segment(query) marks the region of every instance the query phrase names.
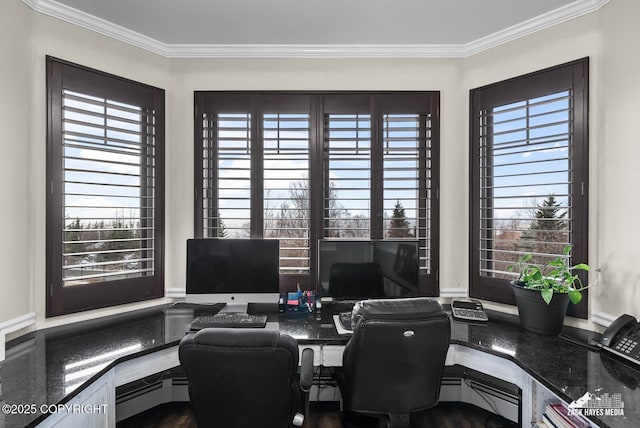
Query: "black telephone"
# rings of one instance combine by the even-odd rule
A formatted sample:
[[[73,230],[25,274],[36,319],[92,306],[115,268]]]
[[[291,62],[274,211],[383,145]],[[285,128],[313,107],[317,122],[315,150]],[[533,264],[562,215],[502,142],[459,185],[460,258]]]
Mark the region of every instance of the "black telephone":
[[[623,314],[615,320],[612,323],[603,334],[601,338],[596,340],[597,345],[602,347],[605,350],[628,360],[640,366],[640,326],[635,317],[627,314]]]

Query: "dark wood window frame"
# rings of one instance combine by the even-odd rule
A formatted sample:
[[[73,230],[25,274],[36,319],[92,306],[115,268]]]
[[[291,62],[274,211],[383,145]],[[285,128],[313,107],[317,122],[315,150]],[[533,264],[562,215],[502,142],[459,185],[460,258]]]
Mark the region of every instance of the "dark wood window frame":
[[[58,59],[47,56],[47,164],[46,241],[46,316],[50,317],[77,312],[162,297],[164,293],[164,101],[165,95],[164,90]],[[138,277],[123,279],[108,280],[96,283],[87,282],[71,286],[63,286],[63,233],[65,194],[65,180],[63,162],[64,131],[63,126],[63,91],[73,91],[114,101],[143,107],[147,111],[153,111],[153,131],[151,152],[153,157],[153,172],[148,172],[150,167],[140,163],[141,175],[145,180],[152,180],[153,195],[144,194],[141,198],[153,198],[153,225],[138,226],[153,231],[147,239],[153,240],[153,256],[148,263],[149,269]],[[150,208],[140,207],[141,213]]]
[[[325,115],[329,113],[354,113],[366,108],[371,115],[371,140],[373,149],[371,163],[371,239],[382,239],[384,225],[382,213],[384,206],[382,141],[383,137],[383,115],[403,112],[430,116],[430,179],[431,189],[422,189],[421,197],[428,198],[431,224],[429,248],[430,256],[429,275],[422,269],[420,280],[420,295],[439,296],[438,276],[439,264],[439,92],[433,91],[406,92],[400,91],[361,92],[251,91],[195,91],[194,96],[195,110],[194,143],[194,180],[195,186],[194,237],[203,237],[204,221],[203,181],[204,177],[203,158],[203,119],[207,114],[251,112],[252,152],[261,153],[262,124],[259,119],[264,99],[273,104],[280,102],[285,111],[291,103],[307,104],[310,120],[310,145],[309,162],[311,226],[310,233],[310,275],[281,274],[281,290],[295,289],[297,283],[305,287],[315,287],[317,252],[317,241],[324,238],[324,221],[325,176],[324,172],[326,136]],[[262,213],[262,168],[260,156],[252,156],[253,174],[251,180],[251,238],[261,238],[263,230]],[[426,176],[422,173],[419,179],[426,181]]]
[[[495,107],[502,106],[563,91],[570,91],[573,99],[572,110],[570,173],[571,188],[570,192],[572,227],[569,233],[569,241],[573,247],[571,258],[577,262],[587,263],[588,253],[588,172],[589,168],[588,151],[588,89],[589,61],[587,57],[578,60],[478,88],[470,90],[470,270],[470,296],[478,298],[514,305],[515,300],[508,280],[481,275],[481,177],[481,129],[488,126],[481,123],[481,112],[486,112]],[[587,298],[586,293],[581,303],[577,305],[570,305],[568,315],[587,318]],[[493,136],[489,135],[487,140],[490,147]],[[581,272],[583,283],[588,279]]]

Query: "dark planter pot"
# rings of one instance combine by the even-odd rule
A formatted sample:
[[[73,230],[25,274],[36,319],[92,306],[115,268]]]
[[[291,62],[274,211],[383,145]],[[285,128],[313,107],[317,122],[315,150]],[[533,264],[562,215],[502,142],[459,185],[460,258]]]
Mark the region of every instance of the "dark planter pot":
[[[567,293],[554,293],[553,297],[549,305],[543,300],[539,290],[528,289],[514,282],[511,282],[519,312],[520,323],[524,329],[537,333],[547,335],[555,335],[559,334],[562,328],[569,301],[569,297]]]

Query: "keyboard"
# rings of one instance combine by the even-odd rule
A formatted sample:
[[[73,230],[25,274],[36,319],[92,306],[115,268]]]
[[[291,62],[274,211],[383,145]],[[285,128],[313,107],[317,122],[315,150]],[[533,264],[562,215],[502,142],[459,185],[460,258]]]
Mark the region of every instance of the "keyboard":
[[[196,317],[192,322],[190,326],[190,331],[195,331],[207,328],[265,328],[267,320],[267,315],[254,315],[243,313],[238,313],[228,312],[226,313],[220,313],[213,315],[205,315]]]

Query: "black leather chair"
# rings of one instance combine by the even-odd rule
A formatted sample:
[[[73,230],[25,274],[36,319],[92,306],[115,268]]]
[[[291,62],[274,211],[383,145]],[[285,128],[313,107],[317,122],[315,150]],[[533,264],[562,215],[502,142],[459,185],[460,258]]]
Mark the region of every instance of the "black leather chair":
[[[382,270],[377,263],[334,263],[331,267],[329,281],[329,293],[331,297],[338,298],[379,298],[385,296]]]
[[[425,298],[358,301],[352,312],[353,334],[344,351],[342,370],[338,378],[343,400],[345,426],[350,426],[349,418],[352,413],[368,415],[384,418],[391,427],[409,427],[411,413],[431,408],[438,403],[442,373],[450,341],[450,319],[436,300]]]
[[[302,416],[299,411],[308,414],[308,396],[313,374],[313,349],[303,349],[301,371],[298,377],[298,343],[291,337],[269,329],[207,328],[185,336],[179,346],[179,358],[188,378],[190,400],[198,427],[244,427],[269,427],[278,428],[302,425]]]

